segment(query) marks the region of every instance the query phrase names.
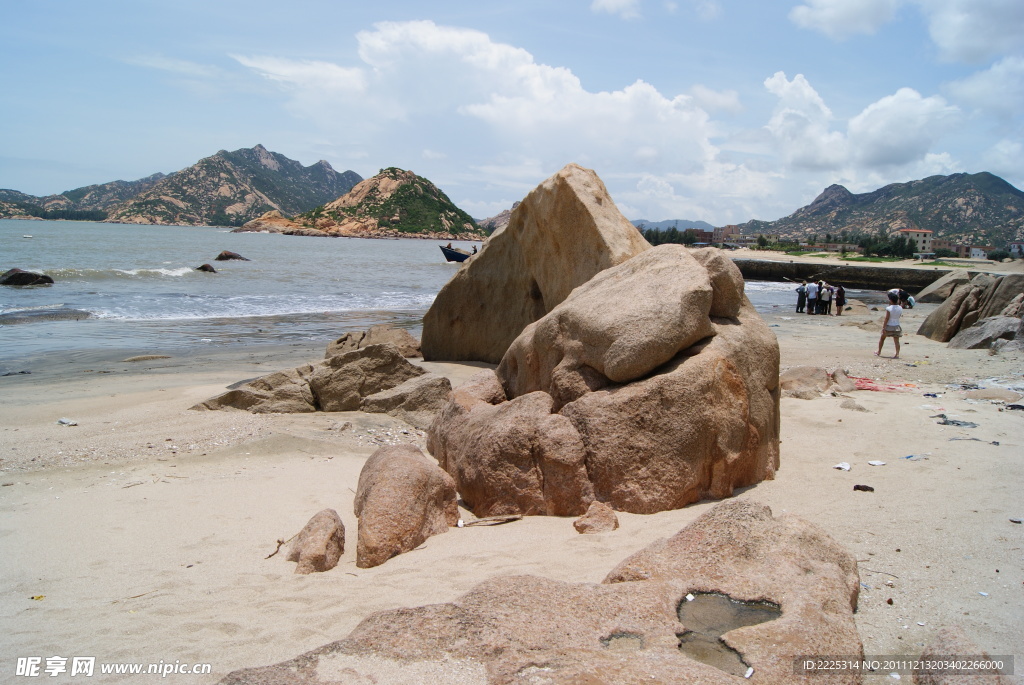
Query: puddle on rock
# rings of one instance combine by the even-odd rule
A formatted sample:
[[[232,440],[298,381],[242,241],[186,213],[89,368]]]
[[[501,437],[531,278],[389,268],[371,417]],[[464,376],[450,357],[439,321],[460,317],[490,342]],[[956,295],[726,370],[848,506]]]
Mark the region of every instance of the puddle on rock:
[[[687,656],[735,675],[744,676],[748,668],[739,653],[724,643],[720,638],[723,634],[740,627],[755,625],[778,618],[781,614],[780,606],[770,602],[750,602],[735,600],[720,593],[697,593],[692,600],[683,599],[678,608],[678,618],[688,630],[678,635],[680,639],[679,648]]]
[[[644,645],[643,636],[632,633],[615,633],[601,640],[603,646],[612,651],[635,651],[643,649]]]

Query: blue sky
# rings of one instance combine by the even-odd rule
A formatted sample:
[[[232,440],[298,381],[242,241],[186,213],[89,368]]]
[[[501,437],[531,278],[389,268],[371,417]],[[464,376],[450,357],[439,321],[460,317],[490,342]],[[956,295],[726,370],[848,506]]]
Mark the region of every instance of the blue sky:
[[[624,214],[631,219],[701,219],[716,225],[786,216],[835,182],[858,192],[934,174],[990,171],[1024,188],[1024,1],[1015,0],[445,0],[438,2],[263,1],[35,0],[5,3],[0,24],[0,186],[41,196],[89,184],[178,170],[218,151],[261,145],[308,165],[321,159],[368,177],[387,165],[410,169],[438,184],[457,204],[479,219],[496,214],[568,162],[596,169]]]

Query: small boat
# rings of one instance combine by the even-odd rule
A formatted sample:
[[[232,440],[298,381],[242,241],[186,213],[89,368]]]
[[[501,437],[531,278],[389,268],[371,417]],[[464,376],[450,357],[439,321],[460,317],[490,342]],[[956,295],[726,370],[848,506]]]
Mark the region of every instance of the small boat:
[[[463,262],[473,254],[459,248],[455,248],[448,246],[440,246],[440,248],[445,257],[448,262]]]
[[[31,235],[26,234],[22,236],[24,237],[22,238],[30,239],[34,237]]]

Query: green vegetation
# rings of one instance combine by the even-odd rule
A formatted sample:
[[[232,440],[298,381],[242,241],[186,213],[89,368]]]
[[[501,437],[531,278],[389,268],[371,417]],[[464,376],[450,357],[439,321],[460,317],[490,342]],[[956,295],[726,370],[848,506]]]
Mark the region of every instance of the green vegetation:
[[[663,231],[658,229],[647,229],[639,228],[642,235],[651,245],[670,244],[694,245],[697,241],[697,234],[695,229],[687,229],[680,231],[674,226]]]
[[[954,251],[948,248],[939,248],[934,250],[934,256],[937,258],[955,258],[959,255]]]
[[[1001,261],[1005,259],[1009,259],[1013,257],[1007,250],[1003,249],[997,249],[992,251],[987,254],[987,259],[995,261]]]

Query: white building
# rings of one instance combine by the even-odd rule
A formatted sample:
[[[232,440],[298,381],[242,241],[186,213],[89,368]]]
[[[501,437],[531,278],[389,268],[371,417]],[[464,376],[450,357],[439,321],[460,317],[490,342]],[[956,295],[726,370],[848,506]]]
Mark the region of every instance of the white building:
[[[924,229],[900,229],[899,234],[910,241],[915,252],[932,252],[932,241],[933,231]]]

